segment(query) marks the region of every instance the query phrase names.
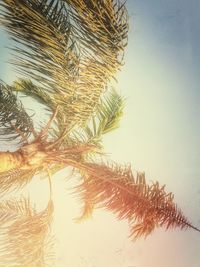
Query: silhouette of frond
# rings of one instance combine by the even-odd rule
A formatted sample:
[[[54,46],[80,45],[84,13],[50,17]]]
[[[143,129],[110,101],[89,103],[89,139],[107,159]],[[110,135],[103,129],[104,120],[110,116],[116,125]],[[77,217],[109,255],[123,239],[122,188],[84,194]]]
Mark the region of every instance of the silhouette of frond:
[[[25,140],[22,138],[23,134],[26,139],[31,133],[33,128],[33,123],[30,117],[26,112],[22,104],[17,98],[15,94],[10,90],[9,86],[3,85],[5,84],[0,84],[0,139],[2,140],[11,141],[17,139],[18,142],[22,142]]]
[[[6,201],[0,203],[0,227],[0,264],[9,267],[36,267],[53,266],[48,264],[53,260],[53,255],[51,251],[52,244],[49,238],[46,236],[50,234],[50,224],[52,219],[53,205],[51,201],[49,203],[47,207],[44,211],[37,213],[36,210],[31,207],[29,200],[21,199],[20,201],[12,200]]]
[[[122,167],[114,164],[110,166],[109,165],[90,163],[77,166],[85,175],[82,184],[77,189],[77,193],[81,195],[84,202],[85,203],[82,216],[77,219],[81,220],[90,216],[93,208],[104,208],[115,213],[118,219],[127,219],[130,224],[130,235],[132,238],[136,238],[149,235],[157,227],[165,227],[166,229],[178,227],[182,229],[192,228],[200,232],[200,230],[193,226],[183,215],[181,211],[174,202],[172,193],[165,193],[164,186],[160,187],[158,182],[152,183],[152,185],[146,184],[144,173],[138,173],[136,178],[134,177],[130,168],[131,167]]]

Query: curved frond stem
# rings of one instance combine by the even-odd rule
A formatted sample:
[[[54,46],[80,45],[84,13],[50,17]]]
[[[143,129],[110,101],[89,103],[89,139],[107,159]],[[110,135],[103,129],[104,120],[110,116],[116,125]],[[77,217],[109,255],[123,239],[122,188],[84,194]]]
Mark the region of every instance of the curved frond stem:
[[[13,128],[14,130],[15,128],[16,133],[18,133],[21,137],[25,144],[29,144],[29,140],[28,139],[19,128],[17,128],[11,121],[10,124]]]
[[[43,139],[43,137],[45,142],[45,140],[48,136],[48,131],[52,123],[55,119],[58,113],[59,105],[57,105],[48,122],[46,125],[39,134],[36,140],[35,140],[36,142],[38,138],[39,141],[39,139]]]
[[[65,128],[61,134],[57,139],[58,140],[56,140],[52,143],[48,145],[47,146],[48,149],[51,149],[59,147],[64,139],[65,139],[67,135],[72,129],[71,127],[71,129]]]
[[[47,166],[47,170],[46,168],[48,176],[49,188],[50,200],[52,200],[53,193],[52,186],[52,176],[49,168]]]

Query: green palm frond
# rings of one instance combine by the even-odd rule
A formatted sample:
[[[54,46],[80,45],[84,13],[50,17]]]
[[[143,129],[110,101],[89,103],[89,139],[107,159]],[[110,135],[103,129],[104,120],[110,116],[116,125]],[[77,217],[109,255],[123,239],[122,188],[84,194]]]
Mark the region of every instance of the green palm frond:
[[[95,108],[98,104],[101,95],[107,88],[107,84],[119,69],[122,63],[124,47],[126,47],[128,26],[127,19],[126,7],[118,1],[110,1],[76,0],[75,1],[69,0],[63,0],[71,7],[72,11],[71,15],[75,23],[73,29],[73,33],[80,44],[81,51],[84,51],[83,63],[83,68],[80,68],[79,94],[76,101],[87,103],[82,111],[83,115],[87,110],[91,114],[96,110]],[[90,90],[89,95],[87,92],[88,88]],[[81,93],[83,90],[83,97]],[[88,96],[90,100],[88,103]]]
[[[200,231],[200,230],[193,226],[183,215],[181,211],[173,201],[173,195],[165,192],[164,187],[160,187],[158,182],[152,183],[152,185],[146,184],[144,173],[138,173],[136,178],[134,177],[130,168],[131,167],[124,167],[114,164],[110,165],[91,163],[85,163],[77,164],[77,167],[85,176],[82,183],[77,189],[77,194],[81,195],[84,202],[83,213],[78,219],[79,220],[89,217],[89,216],[94,208],[104,208],[116,214],[118,219],[127,219],[130,224],[131,237],[136,238],[149,235],[155,228],[163,226],[165,229],[178,227],[182,229],[192,228],[195,230]]]
[[[59,137],[64,131],[66,127],[64,112],[63,102],[59,99],[59,95],[55,94],[50,94],[46,92],[43,88],[38,85],[37,85],[30,80],[28,79],[22,79],[22,78],[13,82],[11,86],[10,85],[11,90],[15,92],[19,92],[26,96],[30,97],[39,103],[43,105],[44,109],[51,112],[52,113],[55,111],[56,107],[60,106],[59,107],[56,118],[54,121],[54,127],[49,131],[49,135],[53,135],[55,137]],[[46,126],[44,125],[43,125],[39,127],[41,128]]]
[[[25,79],[19,79],[15,81],[14,81],[12,85],[10,87],[12,91],[16,92],[20,92],[27,96],[31,97],[32,98],[37,102],[44,105],[45,108],[49,108],[50,110],[54,110],[56,105],[54,102],[54,100],[51,96],[51,95],[45,92],[40,86],[36,86],[31,80]]]
[[[96,109],[96,111],[86,126],[81,128],[80,127],[76,130],[72,132],[71,136],[76,140],[81,141],[92,143],[98,145],[100,145],[102,138],[103,135],[112,131],[119,127],[119,124],[123,114],[124,104],[124,98],[117,93],[117,91],[112,88],[112,89],[105,94],[101,99]]]
[[[18,71],[39,82],[42,89],[61,106],[62,120],[60,124],[70,129],[77,124],[82,125],[93,113],[101,95],[106,88],[107,84],[121,65],[122,56],[127,37],[127,17],[125,7],[118,1],[109,1],[105,6],[104,1],[98,1],[98,8],[91,3],[94,1],[83,1],[39,0],[35,1],[31,0],[3,0],[1,5],[4,9],[1,18],[1,22],[19,46],[14,48],[17,56],[13,62],[16,66]],[[91,16],[83,16],[81,15],[90,5],[89,12]]]
[[[13,140],[18,139],[19,142],[23,142],[24,140],[22,137],[23,135],[26,139],[32,132],[33,126],[33,123],[30,117],[26,112],[22,104],[17,98],[10,88],[11,87],[1,84],[0,85],[0,136],[1,140],[6,140],[10,141]]]
[[[36,210],[31,207],[29,199],[22,199],[17,201],[13,200],[5,201],[0,203],[0,227],[1,225],[0,234],[0,262],[3,266],[12,267],[12,266],[19,267],[39,267],[52,266],[47,264],[53,259],[51,253],[51,249],[52,245],[50,241],[47,236],[50,232],[50,225],[52,217],[53,205],[51,201],[48,204],[47,208],[43,211],[37,213]],[[48,250],[49,256],[47,253]]]
[[[121,118],[123,114],[124,104],[124,98],[120,95],[119,95],[115,89],[111,88],[100,100],[100,103],[97,105],[95,114],[92,117],[84,127],[79,127],[73,131],[70,136],[66,136],[65,141],[78,142],[88,142],[92,143],[99,144],[103,135],[109,132],[118,128]],[[21,79],[14,82],[10,88],[14,91],[21,92],[26,95],[31,97],[36,100],[50,110],[54,110],[55,107],[59,102],[43,91],[40,87],[35,85],[31,80]],[[63,130],[64,132],[64,127],[62,127],[62,115],[59,111],[57,117],[58,123],[55,125],[57,129],[53,129],[52,133],[59,137]],[[63,111],[62,106],[60,106],[60,110]]]
[[[112,89],[107,95],[103,97],[101,102],[100,103],[97,107],[96,115],[98,122],[98,127],[99,128],[95,127],[95,131],[98,136],[105,134],[119,127],[119,123],[123,114],[124,104],[124,98],[118,94],[116,90]]]

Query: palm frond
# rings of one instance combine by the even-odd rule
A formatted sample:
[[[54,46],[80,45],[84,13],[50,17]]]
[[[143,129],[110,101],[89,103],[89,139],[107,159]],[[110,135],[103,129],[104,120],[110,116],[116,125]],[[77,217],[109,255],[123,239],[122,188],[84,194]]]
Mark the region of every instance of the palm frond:
[[[23,139],[28,137],[32,132],[33,127],[33,123],[30,117],[26,112],[22,104],[17,98],[15,94],[10,90],[9,86],[4,85],[0,83],[0,136],[1,140],[5,140],[9,141],[13,140],[18,139],[18,142],[23,142],[24,140]]]
[[[45,84],[45,89],[49,91],[58,92],[62,91],[63,88],[69,87],[70,79],[76,76],[76,49],[70,38],[70,26],[68,13],[61,1],[35,0],[3,0],[1,6],[5,9],[2,13],[1,20],[3,24],[12,37],[19,45],[14,48],[19,57],[15,62],[22,72],[28,75],[29,78],[32,77],[36,80]],[[19,46],[20,42],[23,46]],[[67,93],[70,91],[70,87]]]
[[[16,92],[20,92],[27,96],[29,96],[35,100],[39,103],[44,105],[46,107],[44,108],[49,108],[50,110],[54,110],[56,105],[56,103],[54,103],[54,99],[52,98],[50,94],[46,93],[41,87],[35,85],[31,80],[27,79],[19,79],[15,81],[14,81],[12,85],[11,87],[10,85],[11,90]]]
[[[15,168],[17,169],[12,169],[12,170],[0,173],[0,195],[1,197],[7,193],[11,191],[20,190],[18,189],[22,188],[30,182],[34,175],[35,175],[36,171],[35,169],[27,170],[19,168]]]
[[[59,94],[46,92],[43,87],[39,86],[34,83],[29,79],[22,79],[22,78],[13,82],[12,86],[10,86],[11,90],[15,92],[20,92],[26,96],[30,97],[37,101],[38,103],[42,104],[47,111],[53,113],[59,105],[59,108],[56,117],[54,121],[54,127],[52,127],[48,133],[48,134],[58,138],[65,131],[66,127],[66,117],[62,115],[68,112],[65,109],[65,103],[60,98]],[[40,128],[44,127],[42,125]]]
[[[34,79],[41,87],[37,90],[32,87],[26,88],[26,92],[30,89],[34,89],[31,95],[36,97],[37,94],[40,99],[48,98],[53,99],[55,96],[63,105],[63,107],[68,108],[68,105],[73,97],[75,90],[75,80],[78,74],[79,64],[79,52],[75,43],[71,38],[71,25],[69,21],[69,17],[68,12],[61,1],[47,0],[39,0],[35,1],[31,0],[6,0],[1,3],[3,9],[1,19],[2,23],[17,44],[17,46],[13,48],[16,54],[15,58],[12,62],[16,67],[17,72]]]
[[[79,78],[78,82],[79,88],[79,94],[75,95],[74,102],[78,101],[82,106],[83,104],[82,114],[86,114],[86,110],[92,115],[102,94],[107,88],[108,83],[122,64],[123,52],[126,44],[128,27],[126,10],[125,6],[118,1],[111,1],[75,0],[76,1],[68,0],[64,0],[71,8],[71,15],[75,23],[72,30],[74,35],[80,44],[80,49],[84,53],[79,74]],[[87,101],[89,97],[91,101]]]
[[[123,97],[118,94],[116,90],[112,89],[108,94],[103,97],[101,102],[100,103],[97,107],[96,116],[98,118],[99,122],[99,126],[97,132],[98,136],[99,135],[105,134],[119,127],[119,123],[123,114],[124,102],[124,101]]]
[[[112,89],[106,93],[101,99],[100,103],[97,106],[95,114],[92,117],[84,127],[76,129],[71,133],[72,140],[76,139],[80,142],[85,142],[92,143],[98,146],[101,143],[103,135],[112,131],[119,127],[119,124],[123,114],[124,104],[124,98],[117,93],[116,90]]]
[[[121,60],[119,57],[121,51],[122,53],[127,43],[128,18],[126,9],[124,3],[118,0],[110,0],[106,1],[96,0],[63,0],[73,9],[72,16],[75,22],[75,31],[73,27],[75,33],[79,40],[90,53],[92,53],[96,61],[103,63],[102,66],[105,71],[106,69],[106,74],[112,75],[121,64]]]
[[[114,164],[109,166],[109,165],[90,163],[76,165],[85,175],[82,184],[77,189],[77,193],[81,195],[84,202],[83,214],[77,219],[81,220],[90,215],[94,207],[99,208],[104,208],[115,213],[118,219],[127,219],[130,224],[130,235],[132,238],[136,238],[149,235],[157,227],[165,227],[166,229],[178,227],[182,229],[191,228],[200,231],[190,223],[182,213],[182,212],[173,201],[173,197],[172,193],[165,193],[164,186],[160,187],[158,182],[152,183],[152,185],[147,185],[145,179],[144,173],[138,173],[136,178],[133,176],[130,167],[122,167]]]
[[[48,249],[48,246],[52,246],[47,237],[50,232],[50,225],[52,217],[53,205],[51,201],[49,203],[47,207],[43,212],[37,213],[36,210],[31,207],[29,200],[21,199],[20,201],[12,200],[6,201],[0,204],[0,214],[1,212],[0,223],[1,227],[0,234],[1,239],[0,242],[0,262],[3,266],[12,267],[37,267],[52,266],[47,264],[53,259],[49,247],[49,255],[47,255],[45,249]]]
[[[117,92],[114,88],[111,88],[105,95],[101,97],[100,102],[97,106],[95,114],[91,118],[85,126],[81,127],[77,127],[71,132],[70,136],[66,136],[65,141],[73,143],[78,142],[82,142],[93,143],[97,145],[99,144],[103,135],[117,128],[119,125],[120,120],[123,114],[124,102],[124,98],[120,95]],[[56,105],[60,102],[57,101],[38,86],[35,85],[31,80],[25,79],[19,79],[13,83],[11,87],[13,91],[21,92],[27,96],[30,96],[38,102],[42,104],[49,110],[54,110]],[[63,116],[58,111],[57,120],[54,129],[51,129],[51,133],[59,137],[64,130],[62,123]]]
[[[77,124],[82,125],[92,115],[99,100],[100,96],[104,91],[110,79],[120,67],[121,63],[120,55],[123,54],[125,40],[127,39],[127,19],[125,7],[118,1],[110,1],[106,4],[102,1],[98,1],[98,9],[94,1],[83,1],[39,0],[35,1],[31,0],[3,0],[1,6],[5,9],[2,13],[1,20],[3,24],[12,37],[18,44],[14,49],[17,54],[16,58],[12,63],[16,65],[17,70],[40,83],[41,88],[46,92],[62,107],[60,110],[60,124],[70,129]],[[84,12],[89,12],[90,16],[83,16]]]

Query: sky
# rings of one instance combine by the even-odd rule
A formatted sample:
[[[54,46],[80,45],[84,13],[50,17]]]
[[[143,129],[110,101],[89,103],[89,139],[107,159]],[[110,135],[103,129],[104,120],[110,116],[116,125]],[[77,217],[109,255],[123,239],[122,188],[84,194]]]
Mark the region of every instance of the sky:
[[[200,128],[200,92],[199,87],[200,77],[200,2],[196,0],[127,0],[127,6],[130,26],[128,46],[125,53],[125,64],[118,76],[117,88],[126,98],[126,106],[123,118],[119,129],[107,135],[104,139],[105,150],[110,153],[111,159],[123,163],[131,163],[133,169],[139,171],[145,171],[147,181],[158,180],[160,184],[166,184],[166,190],[174,193],[176,202],[190,221],[198,227],[200,223]],[[176,230],[166,232],[159,228],[145,240],[132,241],[128,239],[129,229],[127,222],[117,221],[113,215],[104,211],[95,212],[92,219],[81,224],[75,224],[73,220],[79,213],[81,205],[70,191],[70,181],[66,181],[67,173],[59,173],[54,181],[55,215],[54,228],[57,250],[57,267],[170,267],[200,267],[200,234],[191,230],[184,231]],[[6,36],[0,31],[0,78],[10,82],[16,76],[5,61],[12,55],[4,48],[8,41]],[[40,202],[45,204],[46,199],[44,195],[45,185],[39,187],[37,181],[32,186],[32,194],[37,200],[40,195]]]

